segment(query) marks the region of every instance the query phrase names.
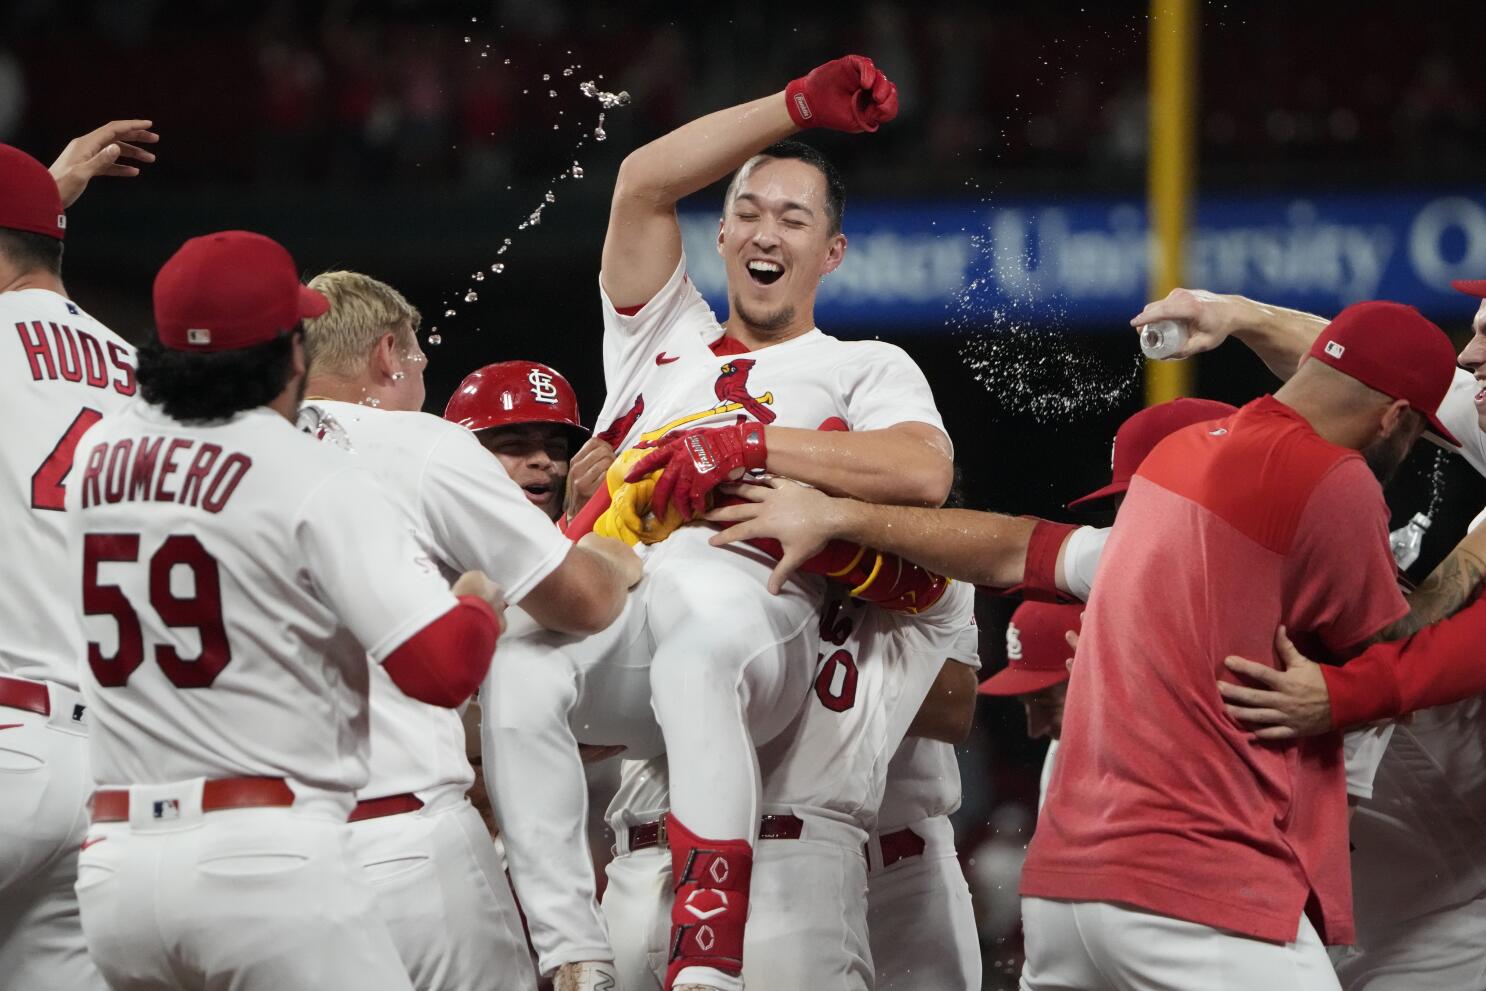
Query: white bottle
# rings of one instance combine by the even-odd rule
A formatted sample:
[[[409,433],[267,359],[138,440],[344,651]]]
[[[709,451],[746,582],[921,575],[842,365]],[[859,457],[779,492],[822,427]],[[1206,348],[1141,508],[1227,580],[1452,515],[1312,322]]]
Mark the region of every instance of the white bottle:
[[[1139,333],[1141,349],[1147,358],[1155,360],[1169,359],[1185,347],[1189,337],[1189,329],[1186,321],[1166,319],[1153,322],[1142,326]]]
[[[1425,533],[1431,524],[1431,519],[1426,513],[1416,513],[1406,525],[1390,533],[1390,548],[1400,571],[1408,569],[1419,558]]]

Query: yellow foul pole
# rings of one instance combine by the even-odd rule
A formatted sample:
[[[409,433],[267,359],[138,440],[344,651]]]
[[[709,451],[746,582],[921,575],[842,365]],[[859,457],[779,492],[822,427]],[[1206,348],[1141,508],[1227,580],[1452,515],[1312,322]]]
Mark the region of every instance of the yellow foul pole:
[[[1195,182],[1196,53],[1197,30],[1194,0],[1151,0],[1150,11],[1148,214],[1152,233],[1149,298],[1157,299],[1184,283],[1183,264]],[[1147,361],[1145,391],[1148,406],[1190,393],[1192,373],[1189,361]]]

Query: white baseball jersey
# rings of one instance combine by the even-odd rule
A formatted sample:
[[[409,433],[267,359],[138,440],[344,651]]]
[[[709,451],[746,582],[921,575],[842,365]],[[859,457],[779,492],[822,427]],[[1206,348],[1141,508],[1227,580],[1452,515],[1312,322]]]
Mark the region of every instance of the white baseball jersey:
[[[973,587],[954,582],[935,606],[917,616],[890,612],[850,599],[827,606],[821,621],[822,642],[811,695],[792,724],[758,751],[763,788],[763,809],[769,813],[812,812],[846,820],[868,831],[874,830],[890,761],[945,660],[957,655],[960,634],[972,619]],[[667,808],[668,783],[664,758],[626,763],[621,786],[609,808],[610,826],[627,826],[652,819]]]
[[[961,801],[961,781],[954,746],[945,742],[923,738],[909,737],[904,739],[889,763],[886,782],[878,818],[878,831],[887,833],[928,818],[951,815],[959,808]],[[959,631],[946,658],[979,670],[978,631],[972,613],[966,626]]]
[[[306,403],[299,416],[300,427],[332,446],[349,451],[383,483],[384,491],[413,522],[417,539],[448,580],[470,570],[482,570],[502,587],[509,602],[517,604],[560,564],[572,546],[545,515],[527,500],[497,459],[483,448],[470,431],[431,414],[382,410],[356,404],[318,399]],[[422,703],[402,692],[378,666],[372,672],[370,765],[368,782],[359,793],[365,799],[412,792],[428,804],[436,791],[462,797],[473,782],[462,722],[456,711]]]
[[[77,689],[82,642],[73,614],[72,593],[64,552],[64,490],[76,445],[85,431],[106,413],[121,407],[136,390],[133,347],[66,298],[43,288],[0,293],[0,334],[4,387],[0,389],[0,421],[7,425],[5,439],[0,448],[0,541],[11,563],[0,596],[0,674],[54,682]]]
[[[600,288],[605,329],[603,351],[607,398],[598,420],[601,435],[620,451],[645,438],[657,438],[674,429],[724,425],[742,418],[813,430],[835,417],[853,431],[881,429],[912,420],[944,429],[924,374],[900,347],[878,341],[845,342],[825,335],[818,328],[791,340],[742,355],[718,356],[710,348],[724,336],[724,330],[687,275],[684,256],[667,284],[633,316],[620,315]]]
[[[350,810],[351,795],[366,782],[368,654],[378,662],[456,604],[446,582],[416,541],[412,527],[353,456],[315,442],[266,406],[243,412],[218,425],[185,426],[138,399],[90,429],[79,444],[67,493],[69,588],[80,590],[78,616],[87,645],[83,689],[96,723],[91,738],[92,773],[99,784],[163,783],[200,777],[265,776],[291,778],[298,794],[323,792]]]
[[[1371,797],[1357,808],[1352,819],[1354,898],[1360,944],[1407,920],[1486,897],[1486,700],[1477,697],[1420,711],[1393,727],[1393,736],[1377,770]],[[1482,436],[1471,409],[1471,422],[1446,423],[1460,440]],[[1484,512],[1468,528],[1473,531],[1486,517]]]

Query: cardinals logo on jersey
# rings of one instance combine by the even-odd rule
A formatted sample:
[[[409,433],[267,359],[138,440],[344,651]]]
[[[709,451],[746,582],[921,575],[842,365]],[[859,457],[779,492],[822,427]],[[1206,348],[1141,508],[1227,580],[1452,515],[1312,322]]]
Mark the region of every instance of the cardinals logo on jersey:
[[[721,373],[714,384],[715,393],[720,403],[734,403],[762,424],[769,424],[778,416],[764,404],[765,401],[772,401],[772,393],[766,393],[764,397],[756,398],[748,391],[748,380],[750,372],[756,363],[754,359],[735,358],[722,366]]]

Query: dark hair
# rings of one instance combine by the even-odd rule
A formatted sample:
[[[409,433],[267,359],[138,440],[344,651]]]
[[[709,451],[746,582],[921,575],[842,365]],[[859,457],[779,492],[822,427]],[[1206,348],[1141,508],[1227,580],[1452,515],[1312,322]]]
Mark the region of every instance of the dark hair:
[[[293,339],[302,332],[302,326],[271,341],[239,350],[199,353],[166,348],[154,337],[139,349],[137,356],[137,377],[143,398],[177,420],[189,423],[222,421],[242,411],[264,405],[282,393],[292,375]]]
[[[0,228],[0,253],[23,272],[42,270],[53,276],[60,276],[63,253],[63,242],[59,239],[36,233],[7,228]]]
[[[814,167],[822,173],[826,187],[826,200],[825,204],[830,234],[834,235],[841,232],[846,192],[844,182],[840,174],[827,157],[815,147],[796,140],[785,140],[771,145],[751,158],[732,178],[725,197],[725,205],[731,203],[736,193],[739,179],[749,164],[761,157],[799,160]]]

